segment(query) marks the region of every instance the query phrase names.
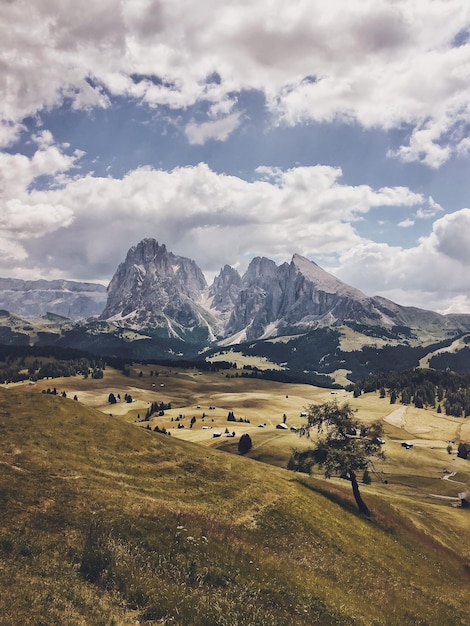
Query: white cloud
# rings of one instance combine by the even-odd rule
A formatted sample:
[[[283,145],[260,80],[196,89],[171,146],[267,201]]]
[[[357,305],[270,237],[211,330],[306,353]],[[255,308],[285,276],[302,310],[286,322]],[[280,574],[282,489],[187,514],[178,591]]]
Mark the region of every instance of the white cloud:
[[[363,242],[342,253],[337,273],[342,279],[360,288],[367,293],[381,295],[402,304],[446,312],[458,309],[461,313],[468,299],[466,295],[469,291],[468,264],[470,260],[470,254],[466,239],[466,233],[470,232],[470,209],[463,209],[442,217],[434,223],[432,232],[426,237],[422,238],[416,247],[407,249],[369,242]]]
[[[358,222],[376,207],[409,207],[409,216],[399,223],[402,228],[442,215],[443,209],[433,198],[401,186],[389,187],[344,184],[340,167],[258,168],[259,178],[251,182],[216,173],[203,164],[167,172],[144,168],[130,172],[121,180],[88,175],[73,180],[69,172],[79,164],[81,153],[65,145],[57,145],[51,132],[41,126],[41,114],[66,102],[71,109],[108,108],[119,95],[156,108],[162,105],[187,111],[186,139],[199,146],[209,140],[223,141],[246,121],[240,91],[254,89],[262,91],[274,123],[292,125],[314,122],[353,123],[365,128],[400,129],[401,145],[393,146],[388,154],[407,163],[418,161],[436,170],[455,154],[461,158],[469,155],[470,91],[470,43],[455,37],[470,27],[470,4],[457,0],[328,0],[299,0],[294,3],[284,0],[234,1],[229,3],[149,0],[91,0],[85,9],[73,0],[3,1],[0,30],[0,146],[14,146],[29,115],[36,118],[39,130],[31,139],[32,156],[0,152],[0,267],[4,273],[27,274],[41,268],[44,275],[60,272],[69,277],[108,278],[129,247],[145,236],[155,236],[176,252],[194,257],[208,272],[260,253],[285,261],[295,250],[308,256],[334,259],[341,255],[341,275],[365,290],[398,295],[423,307],[433,292],[443,294],[439,307],[462,306],[458,293],[469,293],[466,266],[470,261],[466,237],[470,224],[467,208],[436,219],[429,234],[411,249],[372,243],[358,234]]]
[[[421,219],[426,219],[431,218],[444,211],[443,207],[432,198],[432,196],[428,196],[427,206],[419,208],[416,213],[416,218]]]
[[[6,238],[0,236],[0,264],[4,264],[8,267],[13,266],[26,260],[28,256],[23,246],[16,241]]]
[[[403,145],[397,150],[388,152],[389,156],[394,156],[406,163],[410,163],[414,161],[421,161],[432,168],[436,169],[443,165],[449,158],[451,153],[451,149],[449,145],[445,146],[441,146],[438,142],[441,136],[450,130],[450,121],[445,125],[434,119],[429,121],[423,126],[416,127],[413,131],[408,145]]]
[[[0,104],[0,141],[7,146],[16,139],[23,119],[70,97],[73,108],[109,107],[109,94],[127,96],[149,104],[185,108],[204,100],[215,107],[206,122],[191,125],[187,131],[191,141],[202,142],[206,137],[222,139],[238,124],[235,114],[223,108],[242,89],[261,89],[275,118],[289,125],[312,121],[354,121],[367,128],[401,128],[406,123],[411,129],[408,141],[390,153],[407,162],[417,160],[437,169],[455,152],[467,153],[468,138],[458,130],[470,122],[470,43],[452,47],[456,36],[470,26],[470,5],[459,0],[364,0],[360,3],[347,0],[301,0],[293,4],[284,0],[261,0],[255,3],[237,0],[225,5],[213,0],[197,3],[186,0],[172,3],[155,0],[111,0],[89,1],[86,10],[72,0],[40,0],[30,5],[19,0],[3,3],[0,27],[0,88],[4,96]]]
[[[231,133],[240,125],[240,113],[232,113],[232,114],[205,122],[198,124],[194,121],[187,124],[185,132],[190,144],[204,144],[207,140],[212,139],[220,141],[226,140]]]
[[[468,156],[470,153],[470,137],[466,137],[463,139],[457,144],[456,149],[457,154],[464,157]]]
[[[408,228],[414,225],[415,224],[414,220],[408,218],[398,223],[398,226],[402,228]]]
[[[36,238],[57,230],[63,228],[70,226],[73,221],[73,210],[58,203],[53,205],[36,202],[23,202],[13,199],[8,201],[4,204],[2,213],[0,217],[0,227],[2,231],[20,239],[26,239],[32,237]]]
[[[458,314],[460,313],[467,314],[470,309],[470,297],[463,294],[458,295],[449,299],[446,304],[446,308],[441,308],[441,313],[446,314]]]
[[[359,235],[354,225],[360,217],[380,206],[411,207],[423,204],[424,197],[404,187],[374,189],[366,185],[356,186],[341,184],[341,169],[327,166],[302,167],[286,169],[258,167],[259,179],[249,182],[236,177],[216,173],[203,163],[193,167],[181,167],[168,172],[147,167],[131,171],[122,179],[100,178],[89,175],[75,178],[67,177],[67,169],[75,166],[77,157],[64,154],[46,133],[36,139],[43,147],[29,157],[2,154],[3,197],[0,218],[0,274],[26,277],[28,268],[34,278],[41,267],[42,277],[55,276],[108,281],[132,244],[147,236],[154,237],[178,254],[193,257],[206,272],[215,272],[225,263],[241,263],[240,270],[256,255],[264,255],[279,261],[289,260],[294,251],[314,259],[328,259],[338,277],[370,294],[379,294],[405,304],[440,310],[455,310],[466,303],[461,294],[469,293],[468,266],[470,259],[467,235],[470,230],[470,209],[463,209],[443,216],[435,221],[431,232],[413,248],[407,249],[372,242]],[[47,189],[34,188],[35,177],[51,171],[62,177],[62,185]],[[428,199],[427,204],[438,211],[437,203]]]
[[[49,158],[56,172],[75,163],[74,158],[65,157],[55,146],[48,146],[30,158],[18,157],[9,168],[18,172],[5,182],[11,192],[0,225],[3,233],[13,239],[21,236],[23,245],[30,255],[28,263],[36,268],[44,259],[44,273],[59,268],[71,277],[110,278],[129,247],[145,236],[154,236],[178,253],[193,256],[205,270],[218,270],[225,262],[236,263],[240,258],[263,254],[285,259],[294,253],[334,255],[359,244],[362,240],[354,229],[353,221],[378,206],[419,204],[423,197],[402,187],[375,190],[368,186],[349,186],[341,183],[341,169],[324,166],[293,168],[285,171],[259,168],[260,180],[248,182],[234,176],[216,174],[206,165],[177,168],[171,172],[142,168],[129,172],[123,179],[99,178],[89,175],[79,178],[65,178],[58,188],[42,190],[32,187],[34,173],[42,173]],[[11,269],[4,265],[4,273]]]
[[[52,137],[49,132],[37,136],[36,141],[42,146],[29,158],[21,154],[11,154],[4,152],[0,152],[0,201],[16,200],[26,193],[29,186],[40,176],[48,176],[53,179],[63,172],[67,172],[74,166],[81,155],[78,151],[71,155],[67,155],[61,148],[50,144]]]
[[[21,134],[25,129],[24,125],[14,120],[8,119],[0,119],[0,147],[8,147],[15,144],[18,140]]]
[[[470,264],[470,248],[469,244],[470,222],[470,209],[466,208],[444,216],[435,222],[433,228],[433,232],[430,239],[433,246],[436,250],[447,257],[465,264]]]

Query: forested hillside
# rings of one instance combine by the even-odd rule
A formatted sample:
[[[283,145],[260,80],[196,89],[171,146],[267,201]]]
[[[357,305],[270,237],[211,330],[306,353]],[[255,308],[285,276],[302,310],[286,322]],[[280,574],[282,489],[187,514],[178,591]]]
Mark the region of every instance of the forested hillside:
[[[389,397],[391,405],[397,402],[407,405],[412,404],[418,408],[429,407],[436,407],[438,413],[442,412],[455,417],[466,417],[470,415],[470,374],[462,374],[446,371],[419,368],[398,372],[390,372],[370,376],[349,388],[357,396],[363,392],[380,391],[381,397]]]

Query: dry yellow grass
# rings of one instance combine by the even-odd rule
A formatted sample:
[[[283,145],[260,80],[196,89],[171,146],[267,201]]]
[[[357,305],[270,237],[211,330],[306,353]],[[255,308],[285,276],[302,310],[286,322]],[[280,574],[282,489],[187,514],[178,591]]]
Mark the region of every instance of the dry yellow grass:
[[[237,364],[237,368],[241,369],[246,365],[257,368],[261,370],[271,369],[272,370],[281,370],[285,369],[278,364],[271,361],[265,357],[251,356],[240,353],[233,350],[227,350],[208,358],[208,361],[215,363],[222,361],[226,361]]]
[[[274,429],[285,411],[288,423],[301,422],[300,412],[308,403],[344,398],[345,394],[301,385],[285,385],[248,379],[226,379],[224,375],[160,369],[158,378],[137,367],[128,378],[108,368],[103,380],[57,379],[1,392],[0,493],[6,504],[0,546],[0,613],[6,626],[47,624],[108,626],[153,623],[238,626],[305,626],[313,624],[442,625],[465,624],[469,577],[464,567],[467,513],[428,497],[428,491],[441,483],[448,490],[453,486],[431,475],[448,453],[422,446],[406,451],[399,444],[403,429],[385,422],[390,459],[382,467],[389,479],[388,485],[377,479],[363,491],[376,516],[372,522],[357,516],[346,481],[313,479],[209,448],[220,443],[230,446],[237,442],[210,438],[198,441],[206,447],[176,439],[203,432],[202,428],[174,430],[172,437],[151,433],[134,424],[136,406],[120,404],[129,411],[120,415],[104,401],[109,392],[139,396],[138,402],[171,401],[176,407],[152,426],[183,412],[186,423],[198,403],[215,425],[249,429],[253,436],[252,456],[280,465],[293,445],[309,445],[293,433]],[[384,418],[395,408],[371,394],[351,401],[362,419]],[[234,410],[237,417],[252,411],[253,423],[227,423],[227,410]],[[68,398],[40,394],[40,390],[51,386],[67,391]],[[257,422],[271,419],[266,428],[258,428]],[[450,460],[464,473],[464,465]]]

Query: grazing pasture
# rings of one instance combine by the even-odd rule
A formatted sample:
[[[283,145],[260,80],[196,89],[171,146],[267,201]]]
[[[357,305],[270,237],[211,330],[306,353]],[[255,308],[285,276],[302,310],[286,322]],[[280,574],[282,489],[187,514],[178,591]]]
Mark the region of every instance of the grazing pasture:
[[[469,462],[455,457],[459,437],[468,437],[467,421],[390,403],[373,393],[354,398],[346,392],[242,378],[227,378],[224,374],[135,365],[128,376],[107,367],[102,379],[62,378],[0,388],[0,493],[4,511],[0,542],[1,624],[45,624],[115,626],[138,624],[246,625],[387,624],[466,624],[470,596],[469,510],[455,507],[451,499],[469,483]],[[371,483],[360,488],[374,516],[368,521],[356,513],[348,481],[295,473],[285,469],[292,449],[312,445],[290,428],[302,425],[308,404],[349,400],[361,421],[383,420],[386,459],[376,464]],[[146,410],[155,402],[171,403],[172,408],[145,421]],[[247,432],[254,443],[246,456],[238,455],[238,440]],[[121,401],[111,406],[108,394],[120,394]],[[171,432],[171,437],[153,431],[157,425]],[[411,438],[414,448],[405,450],[400,443]],[[284,420],[289,430],[275,429]],[[449,455],[447,439],[455,441]],[[224,437],[226,427],[236,438]],[[226,421],[232,411],[236,421]]]

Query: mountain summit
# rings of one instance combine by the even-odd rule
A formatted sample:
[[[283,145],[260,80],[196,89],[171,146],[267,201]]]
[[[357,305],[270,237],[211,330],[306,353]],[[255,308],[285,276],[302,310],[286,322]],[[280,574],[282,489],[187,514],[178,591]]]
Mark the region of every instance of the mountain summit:
[[[470,331],[470,316],[446,316],[416,308],[401,306],[382,297],[371,297],[340,280],[303,256],[295,253],[290,262],[278,264],[266,257],[253,257],[242,277],[233,266],[225,265],[210,286],[194,260],[174,254],[154,239],[148,238],[130,248],[124,261],[120,263],[107,289],[83,284],[38,281],[33,284],[4,280],[0,286],[7,302],[20,301],[26,308],[40,304],[57,313],[57,307],[67,307],[67,312],[89,310],[90,300],[96,306],[105,295],[107,300],[99,318],[74,321],[49,314],[27,322],[4,311],[0,331],[2,343],[18,345],[54,345],[84,350],[98,354],[146,359],[184,357],[190,359],[226,359],[231,363],[233,353],[264,359],[302,378],[328,384],[337,379],[343,385],[345,371],[351,372],[352,381],[376,371],[420,366],[440,348],[455,344],[457,351],[449,367],[464,368],[467,348],[464,338]]]
[[[160,328],[169,336],[183,338],[196,327],[203,326],[207,330],[209,325],[205,320],[206,312],[197,303],[207,286],[203,273],[193,260],[183,257],[177,256],[167,250],[164,244],[160,245],[156,240],[148,238],[143,240],[128,251],[125,261],[119,265],[108,287],[108,297],[106,306],[100,318],[139,328]]]

